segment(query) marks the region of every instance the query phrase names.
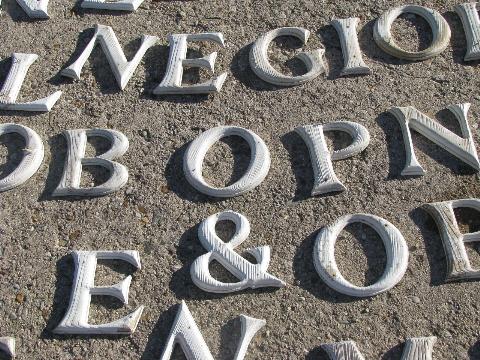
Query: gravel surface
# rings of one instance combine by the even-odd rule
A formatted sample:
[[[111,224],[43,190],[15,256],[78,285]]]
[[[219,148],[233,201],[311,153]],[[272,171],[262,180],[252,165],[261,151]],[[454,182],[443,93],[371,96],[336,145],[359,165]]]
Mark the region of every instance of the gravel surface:
[[[399,176],[406,158],[399,125],[386,111],[392,107],[412,105],[458,133],[459,126],[445,108],[454,103],[472,102],[469,121],[479,145],[478,119],[480,115],[480,76],[477,62],[464,63],[465,35],[452,1],[413,1],[438,10],[449,22],[452,32],[451,44],[439,57],[414,64],[391,58],[374,44],[372,32],[375,19],[390,7],[403,4],[397,1],[145,1],[135,14],[80,10],[72,1],[50,0],[48,21],[31,21],[14,0],[3,0],[0,58],[5,59],[13,52],[37,53],[39,58],[30,69],[18,101],[43,97],[58,89],[65,92],[51,113],[42,114],[1,112],[2,122],[13,122],[32,127],[45,141],[45,159],[37,174],[19,188],[1,194],[0,293],[0,335],[16,337],[18,359],[159,359],[180,301],[185,300],[216,359],[233,359],[240,327],[237,318],[241,313],[268,321],[249,347],[247,359],[327,359],[319,346],[326,341],[355,340],[366,359],[398,359],[406,337],[438,336],[433,355],[438,359],[480,359],[478,320],[479,285],[476,281],[444,284],[446,264],[439,234],[432,218],[420,208],[423,203],[480,196],[479,177],[466,165],[421,136],[413,136],[417,157],[427,172],[424,177],[406,178]],[[374,214],[389,220],[403,233],[410,250],[409,268],[403,280],[390,291],[369,299],[348,298],[326,287],[314,270],[312,252],[316,232],[342,215],[361,212]],[[205,251],[195,236],[199,223],[213,213],[230,209],[244,214],[251,222],[251,235],[237,251],[261,245],[271,245],[272,257],[269,272],[289,283],[286,288],[253,290],[227,295],[213,295],[197,289],[189,277],[190,264]],[[207,198],[188,185],[182,173],[182,158],[187,145],[202,131],[218,125],[236,125],[251,129],[267,143],[273,160],[269,175],[261,185],[244,196],[223,200]],[[137,271],[122,263],[102,263],[97,272],[97,284],[111,284],[133,272],[129,306],[104,296],[93,299],[91,323],[107,322],[127,314],[142,304],[147,307],[134,335],[119,337],[100,336],[84,337],[55,336],[51,331],[63,317],[70,295],[73,272],[72,250],[105,250],[131,249],[140,251],[143,269]],[[62,130],[93,127],[121,130],[130,140],[130,148],[120,161],[129,168],[130,180],[123,190],[107,197],[88,199],[54,199],[50,195],[60,179],[66,152]],[[304,49],[325,47],[328,70],[325,75],[296,88],[278,88],[264,83],[251,72],[248,62],[249,45],[264,32],[284,25],[308,28],[313,34]],[[372,142],[362,154],[333,164],[337,175],[349,190],[341,194],[310,198],[313,176],[307,148],[292,130],[299,125],[330,122],[343,118],[367,126]],[[152,89],[162,80],[168,57],[168,33],[222,32],[226,40],[225,50],[214,44],[191,45],[192,57],[218,50],[215,73],[228,72],[227,82],[216,96],[152,96]],[[60,77],[59,71],[73,61],[91,37],[94,23],[112,26],[129,59],[135,54],[142,33],[160,37],[159,44],[149,50],[124,91],[120,92],[100,46],[95,49],[78,82]],[[382,272],[386,256],[379,237],[367,227],[351,226],[341,233],[335,253],[342,274],[356,284],[373,283]],[[234,182],[246,167],[250,157],[247,145],[234,136],[214,146],[205,159],[204,176],[214,185]],[[360,17],[359,41],[372,75],[339,78],[343,63],[339,40],[331,22],[332,18]],[[408,49],[425,48],[432,36],[424,20],[407,15],[395,22],[394,35]],[[301,73],[305,69],[291,57],[302,49],[298,42],[281,38],[271,48],[271,60],[278,69],[287,73]],[[17,136],[1,136],[2,174],[6,174],[19,162],[22,142]],[[478,214],[463,211],[458,214],[464,231],[477,231],[480,224]],[[81,183],[100,183],[106,174],[90,168]],[[185,80],[190,83],[212,76],[202,71],[186,71]],[[348,139],[338,136],[328,138],[332,147],[341,147]],[[105,145],[92,140],[89,153],[101,152]],[[480,263],[475,246],[469,249],[473,265]],[[0,73],[5,75],[11,62],[0,62]],[[225,272],[219,265],[214,270],[221,278]],[[224,234],[228,240],[228,226],[224,224]]]

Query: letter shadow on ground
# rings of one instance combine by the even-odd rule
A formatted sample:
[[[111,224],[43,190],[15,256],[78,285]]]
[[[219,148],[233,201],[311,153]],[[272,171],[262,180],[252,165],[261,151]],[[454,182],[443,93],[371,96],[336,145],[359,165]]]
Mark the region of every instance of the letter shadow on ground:
[[[165,168],[164,174],[169,189],[182,199],[195,203],[216,203],[224,201],[230,198],[219,198],[206,195],[198,191],[190,185],[185,176],[183,169],[183,165],[185,153],[190,143],[187,143],[176,149],[170,157]],[[240,179],[248,169],[251,157],[248,143],[243,139],[236,136],[227,136],[218,141],[229,147],[233,158],[233,162],[232,171],[229,179],[226,185],[231,185]],[[223,177],[225,174],[218,172],[215,176]],[[218,157],[215,162],[226,160]],[[208,159],[208,151],[206,157]]]
[[[162,313],[148,337],[147,344],[140,360],[154,360],[159,359],[165,347],[167,339],[173,325],[173,323],[180,306],[176,304]],[[213,354],[215,359],[233,359],[237,345],[240,339],[241,331],[241,324],[238,317],[228,321],[219,331],[221,339],[221,346],[218,354]],[[175,347],[171,357],[172,360],[184,360],[186,358],[178,343]],[[198,328],[206,340],[207,334],[203,332],[201,328]],[[196,316],[192,314],[194,321]]]
[[[40,336],[40,338],[49,340],[54,339],[65,339],[69,338],[86,339],[94,338],[115,339],[120,339],[129,335],[82,335],[56,334],[52,332],[60,323],[67,311],[72,293],[72,289],[75,267],[72,256],[66,255],[57,261],[56,268],[56,276],[55,291],[52,303],[52,309],[48,318],[47,323]],[[111,296],[92,296],[91,304],[108,310],[108,312],[118,310],[122,310],[126,307],[121,301]],[[98,269],[102,265],[114,271],[126,276],[134,273],[135,269],[132,265],[119,261],[110,261],[98,260]],[[90,319],[94,311],[91,306],[90,313]],[[128,312],[125,308],[125,314],[118,317],[126,315]],[[96,323],[95,320],[90,320],[92,324]],[[111,320],[104,322],[110,322]]]
[[[464,61],[464,59],[467,49],[466,37],[462,22],[458,14],[454,11],[448,11],[441,14],[446,20],[450,27],[451,31],[451,42],[452,55],[453,61],[458,64],[465,66],[475,67],[480,64],[480,60],[468,61]]]
[[[470,347],[468,351],[469,359],[472,360],[480,359],[480,340],[478,340]]]
[[[0,164],[0,179],[4,178],[11,174],[17,167],[21,162],[23,158],[23,150],[25,147],[25,141],[22,136],[16,133],[8,133],[0,136],[0,145],[6,147],[7,151],[7,162]]]
[[[61,133],[50,138],[48,141],[51,159],[44,189],[37,201],[63,200],[72,202],[82,200],[88,201],[97,197],[87,196],[71,196],[55,197],[51,195],[59,184],[62,177],[68,150],[66,139]],[[82,166],[82,179],[86,176],[93,182],[94,186],[104,183],[110,176],[110,172],[106,169],[100,166]],[[91,146],[95,151],[94,157],[109,150],[111,144],[105,139],[101,137],[88,137],[87,148]]]
[[[205,300],[218,299],[245,294],[256,295],[254,294],[272,293],[280,289],[272,287],[255,289],[247,289],[237,292],[221,294],[213,293],[204,291],[196,286],[191,279],[190,270],[191,265],[198,257],[207,253],[201,244],[197,236],[199,224],[188,229],[181,237],[177,246],[176,255],[184,266],[173,274],[169,285],[170,289],[175,295],[178,298],[186,300]],[[240,281],[219,264],[216,262],[212,262],[210,269],[212,276],[218,280],[224,282],[236,282]],[[249,261],[255,263],[253,257],[243,253],[241,249],[235,249],[235,251]],[[222,240],[228,242],[231,237]],[[239,248],[244,248],[241,244]]]
[[[293,269],[296,284],[318,298],[333,303],[348,303],[358,301],[368,301],[369,298],[363,298],[353,297],[339,293],[323,282],[315,269],[313,255],[315,242],[319,229],[308,236],[298,247],[293,260]],[[375,283],[384,272],[386,261],[386,254],[380,239],[377,241],[371,241],[370,235],[373,235],[374,230],[365,225],[369,235],[362,239],[358,228],[353,224],[347,226],[344,230],[356,239],[366,257],[367,265],[368,269],[365,273],[365,286]],[[377,256],[380,252],[383,256]]]
[[[61,75],[61,71],[66,68],[77,60],[93,36],[95,32],[94,26],[82,30],[79,34],[78,34],[74,51],[70,55],[68,59],[54,76],[47,81],[51,84],[58,86],[66,83],[69,84],[73,84],[76,80]],[[88,60],[82,70],[83,75],[85,68],[89,66],[89,62]],[[99,54],[93,51],[89,58],[89,60],[94,56]]]
[[[435,286],[446,284],[445,280],[447,273],[447,260],[439,230],[432,216],[427,211],[420,207],[413,210],[409,213],[410,217],[420,230],[424,242],[430,270],[430,285]],[[468,226],[470,229],[462,232],[475,232],[480,230],[480,220],[479,213],[473,209],[463,208],[459,208],[454,211],[459,227]],[[476,243],[466,244],[466,249],[473,268],[476,268],[474,261],[478,264],[479,248]],[[477,282],[479,279],[462,279],[454,282]],[[457,195],[453,198],[460,198]]]
[[[15,0],[3,0],[0,4],[1,10],[6,12],[10,16],[14,22],[32,22],[30,23],[41,21],[48,21],[49,19],[34,18],[30,18],[27,14]]]
[[[98,40],[81,72],[81,78],[84,78],[86,72],[90,71],[94,77],[96,82],[100,88],[101,94],[110,94],[121,93],[122,91],[115,78],[113,71],[103,50]],[[85,49],[87,45],[91,40],[96,32],[93,26],[82,31],[78,36],[75,49],[58,73],[53,76],[48,82],[57,86],[65,83],[72,84],[77,80],[61,75],[61,71],[74,63]],[[130,61],[135,55],[141,44],[141,35],[126,43],[120,44],[126,58]],[[135,76],[139,76],[138,75],[140,65],[135,71],[125,90],[128,91],[135,81]],[[113,28],[114,33],[117,29]],[[116,33],[118,36],[118,29]]]
[[[446,269],[447,266],[445,253],[443,249],[443,246],[439,231],[435,222],[429,213],[420,207],[410,211],[409,216],[418,228],[420,232],[425,245],[425,250],[429,264],[430,274],[430,286],[438,286],[445,283]]]
[[[314,174],[308,148],[300,136],[296,132],[292,131],[280,137],[283,146],[289,154],[290,165],[295,177],[296,185],[293,201],[300,201],[305,200],[311,197],[311,192],[314,185]]]
[[[341,47],[340,39],[337,32],[334,27],[330,25],[326,25],[317,30],[316,35],[320,38],[325,50],[324,60],[327,68],[326,70],[326,80],[333,80],[339,78],[341,72],[343,68],[343,55]],[[352,77],[365,76],[365,74],[360,74],[356,75],[343,76],[346,77]]]
[[[381,356],[381,360],[401,360],[401,355],[403,351],[404,346],[403,344],[399,344],[391,348],[385,353]],[[320,345],[312,350],[306,355],[305,360],[331,360],[327,352],[323,350]],[[356,343],[361,353],[363,344]]]
[[[376,118],[376,122],[384,132],[386,141],[389,161],[389,165],[388,174],[385,180],[405,179],[409,178],[422,177],[420,176],[402,176],[401,173],[405,166],[406,162],[406,154],[404,141],[400,125],[394,116],[388,112],[383,112]],[[411,129],[413,147],[418,160],[426,172],[428,172],[428,164],[422,161],[422,154],[426,155],[447,168],[457,175],[471,175],[475,174],[475,170],[451,154],[422,135]],[[451,131],[460,136],[461,133],[459,123],[448,109],[442,109],[435,114],[434,120]],[[428,115],[428,112],[417,108],[416,109]]]

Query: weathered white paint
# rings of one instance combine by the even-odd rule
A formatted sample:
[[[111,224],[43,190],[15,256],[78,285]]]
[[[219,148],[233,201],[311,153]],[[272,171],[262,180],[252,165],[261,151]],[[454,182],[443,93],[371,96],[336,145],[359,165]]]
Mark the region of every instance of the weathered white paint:
[[[270,246],[264,246],[245,250],[256,258],[257,264],[252,264],[233,250],[249,237],[250,229],[250,225],[248,219],[241,214],[231,211],[225,211],[213,215],[209,217],[201,223],[198,232],[198,237],[202,245],[208,252],[195,260],[191,267],[191,277],[194,283],[204,291],[216,293],[228,293],[240,291],[249,288],[272,287],[282,287],[286,285],[283,281],[266,272],[270,262]],[[232,274],[241,281],[232,283],[225,283],[217,280],[210,274],[209,265],[215,259]],[[219,221],[226,221],[224,220],[232,221],[236,228],[235,233],[230,241],[225,243],[216,235],[215,226]]]
[[[15,357],[15,338],[11,337],[0,337],[0,350],[2,351],[9,356],[13,358]]]
[[[43,161],[44,153],[44,149],[42,141],[38,134],[31,129],[25,126],[17,124],[8,123],[6,124],[0,124],[0,136],[5,134],[14,133],[19,134],[25,141],[25,146],[23,149],[23,157],[21,161],[13,171],[5,177],[0,180],[0,192],[6,191],[16,187],[26,182],[38,169]]]
[[[339,121],[321,125],[308,125],[299,127],[294,130],[302,137],[308,148],[314,173],[314,185],[311,194],[312,196],[332,192],[342,191],[347,190],[337,177],[333,169],[332,160],[338,160],[348,158],[363,151],[368,145],[370,140],[370,136],[368,130],[363,126],[355,122],[343,121]],[[345,132],[352,137],[352,143],[347,147],[342,149],[336,150],[331,154],[326,142],[324,135],[325,131],[340,131]]]
[[[217,197],[231,197],[243,194],[253,189],[261,183],[267,175],[270,167],[270,154],[266,145],[261,138],[251,131],[240,127],[230,126],[219,126],[206,131],[196,138],[189,146],[184,155],[183,169],[187,180],[197,190],[207,195]],[[237,181],[233,184],[222,188],[217,188],[210,185],[205,181],[202,174],[203,162],[205,156],[210,147],[223,138],[229,136],[239,136],[246,140],[250,147],[251,151],[251,160],[248,168],[244,175]]]
[[[379,17],[376,22],[374,28],[374,39],[379,47],[389,54],[402,59],[417,61],[429,59],[443,52],[449,44],[451,33],[449,25],[443,16],[438,11],[417,5],[405,5],[390,9]],[[401,48],[397,45],[391,32],[391,28],[393,23],[400,15],[405,13],[409,13],[418,15],[424,18],[430,26],[433,34],[432,42],[428,48],[420,51],[408,51]]]
[[[97,9],[115,11],[133,11],[137,10],[139,6],[143,3],[144,0],[118,0],[114,1],[110,0],[84,0],[80,3],[82,8],[93,9]]]
[[[134,332],[139,321],[144,308],[143,306],[138,307],[135,311],[122,318],[106,324],[89,324],[88,319],[91,300],[92,295],[103,295],[112,296],[120,300],[125,304],[128,304],[128,294],[132,277],[128,276],[119,283],[112,286],[94,286],[95,273],[98,259],[119,260],[125,261],[140,269],[141,267],[139,253],[136,251],[121,250],[123,251],[73,251],[72,254],[75,264],[75,271],[72,288],[72,292],[68,309],[64,317],[60,323],[52,332],[59,334],[130,334]]]
[[[433,348],[437,338],[435,337],[422,337],[420,338],[410,338],[406,341],[402,355],[401,360],[433,360]],[[331,360],[363,360],[365,359],[353,341],[344,341],[342,342],[327,344],[322,344],[321,346],[328,354]]]
[[[48,6],[49,0],[16,0],[17,2],[27,14],[30,18],[47,19],[49,18],[48,10]]]
[[[251,48],[249,58],[250,65],[254,73],[263,80],[269,83],[280,86],[294,86],[302,84],[313,79],[319,75],[325,72],[325,66],[323,61],[324,49],[319,49],[309,52],[303,52],[297,55],[297,58],[301,60],[305,65],[307,69],[307,73],[297,76],[289,76],[279,73],[270,63],[268,57],[268,48],[271,42],[276,38],[282,36],[293,36],[301,40],[305,45],[310,35],[310,31],[297,27],[285,27],[275,29],[266,33],[257,39]]]
[[[173,324],[160,360],[170,360],[173,350],[176,344],[180,345],[184,353],[187,360],[213,360],[211,353],[186,304],[182,301]],[[243,360],[249,345],[255,335],[265,324],[265,320],[255,319],[241,314],[240,318],[242,328],[240,342],[233,360]]]
[[[477,2],[472,2],[470,3],[466,3],[455,5],[455,10],[461,19],[465,33],[467,42],[467,51],[464,60],[467,61],[477,60],[480,59],[480,19],[477,8]]]
[[[468,208],[480,211],[480,199],[460,199],[450,201],[431,203],[423,206],[433,217],[439,229],[441,238],[446,255],[447,265],[447,270],[446,281],[451,281],[465,279],[480,279],[480,270],[475,269],[471,266],[465,246],[466,242],[480,242],[480,232],[462,234],[460,230],[455,216],[454,209],[461,208]]]
[[[450,105],[448,109],[454,114],[460,125],[461,131],[463,138],[457,135],[413,107],[395,107],[389,110],[396,118],[401,126],[406,152],[406,164],[401,175],[423,175],[426,173],[419,163],[415,155],[410,129],[413,129],[464,162],[472,167],[478,172],[480,169],[480,165],[475,146],[467,119],[470,106],[469,103]]]
[[[341,217],[333,224],[322,228],[316,238],[313,255],[315,268],[322,279],[327,285],[340,293],[355,297],[370,297],[386,291],[390,289],[400,282],[404,275],[408,265],[408,247],[405,240],[399,230],[392,224],[386,220],[370,214],[355,214]],[[378,233],[385,247],[387,260],[385,269],[382,275],[374,284],[363,287],[356,286],[347,281],[342,275],[338,268],[335,258],[335,243],[341,231],[348,225],[354,223],[362,223],[369,226]]]
[[[154,45],[158,41],[158,37],[149,35],[143,35],[141,44],[135,55],[131,61],[127,60],[119,42],[112,28],[108,26],[97,24],[95,27],[95,31],[94,35],[76,61],[61,71],[61,75],[78,80],[80,79],[82,69],[85,63],[90,56],[97,43],[99,42],[107,58],[116,80],[121,89],[123,90],[132,76],[147,50]]]
[[[188,67],[205,68],[214,74],[214,66],[217,55],[217,51],[201,58],[187,58],[188,42],[199,41],[212,41],[224,47],[224,39],[222,33],[201,33],[199,34],[172,34],[168,36],[170,47],[169,58],[165,76],[162,81],[152,92],[157,95],[176,94],[208,94],[220,91],[227,76],[226,72],[215,78],[199,84],[186,85],[182,85],[184,67]]]
[[[3,110],[22,111],[49,112],[60,97],[62,93],[61,91],[57,91],[45,98],[25,103],[17,103],[16,101],[29,68],[38,58],[37,54],[12,53],[12,64],[6,79],[0,91],[0,109]]]
[[[67,140],[68,152],[62,177],[59,184],[52,194],[52,196],[103,196],[117,191],[127,183],[128,179],[128,169],[123,165],[111,160],[121,157],[128,150],[129,144],[128,140],[125,135],[118,131],[107,129],[79,129],[77,130],[66,130],[63,134]],[[91,187],[81,188],[80,185],[82,169],[83,165],[99,166],[108,170],[110,174],[109,180],[97,186]],[[88,137],[95,137],[103,137],[111,143],[111,148],[106,152],[93,158],[85,157],[85,153]]]
[[[334,27],[339,35],[344,61],[344,67],[339,75],[343,76],[365,74],[370,74],[371,72],[369,68],[365,63],[363,59],[358,40],[358,37],[356,29],[360,19],[355,17],[356,18],[337,19],[333,19],[331,23]]]

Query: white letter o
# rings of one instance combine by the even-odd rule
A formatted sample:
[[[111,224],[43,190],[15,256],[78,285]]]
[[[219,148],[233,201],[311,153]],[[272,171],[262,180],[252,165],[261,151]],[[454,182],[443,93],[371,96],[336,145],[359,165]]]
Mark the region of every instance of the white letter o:
[[[207,195],[215,197],[234,197],[245,193],[253,189],[261,183],[268,173],[270,166],[270,154],[266,145],[261,138],[251,131],[240,127],[230,126],[219,126],[206,131],[196,138],[190,145],[185,153],[183,166],[185,175],[188,182],[197,190]],[[213,187],[206,182],[202,176],[203,160],[209,148],[219,140],[228,136],[239,136],[246,140],[250,147],[251,151],[251,158],[249,166],[246,172],[238,181],[228,186],[221,188],[217,188]]]
[[[394,225],[382,218],[368,214],[355,214],[343,216],[334,223],[321,229],[316,239],[313,256],[315,268],[322,279],[327,285],[340,293],[355,297],[366,297],[373,296],[388,290],[395,286],[403,277],[408,265],[408,247],[401,233]],[[348,225],[357,222],[365,224],[369,226],[377,232],[381,238],[386,250],[387,261],[385,269],[381,277],[374,284],[364,287],[359,287],[352,284],[345,279],[340,272],[336,264],[334,251],[337,238],[341,231]]]

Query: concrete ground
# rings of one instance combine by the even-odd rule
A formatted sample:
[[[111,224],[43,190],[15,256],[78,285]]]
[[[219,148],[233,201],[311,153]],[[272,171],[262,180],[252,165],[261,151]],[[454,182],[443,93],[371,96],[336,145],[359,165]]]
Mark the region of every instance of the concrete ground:
[[[59,89],[65,92],[50,114],[0,113],[1,121],[23,124],[35,130],[45,142],[45,159],[40,169],[25,185],[1,194],[0,335],[16,337],[18,359],[159,359],[180,300],[185,300],[216,359],[233,359],[239,332],[238,317],[241,313],[268,321],[249,347],[247,359],[327,359],[319,347],[322,343],[353,339],[367,359],[398,359],[406,337],[438,336],[433,356],[438,359],[480,359],[478,307],[480,285],[475,281],[445,284],[446,264],[439,234],[432,218],[420,208],[423,203],[480,196],[479,178],[472,169],[421,136],[413,136],[417,157],[428,173],[423,177],[405,178],[399,175],[406,159],[399,125],[387,111],[390,107],[413,105],[458,133],[458,123],[443,109],[454,103],[472,102],[469,120],[477,146],[480,142],[478,127],[480,106],[478,62],[464,63],[465,35],[452,1],[412,1],[438,10],[452,27],[451,45],[438,57],[414,64],[393,58],[376,47],[372,34],[374,20],[388,8],[404,3],[396,1],[170,1],[146,0],[135,14],[82,10],[72,1],[50,0],[48,21],[31,21],[14,0],[3,0],[0,57],[5,60],[13,52],[37,53],[39,58],[30,69],[18,100],[41,98]],[[410,248],[409,271],[393,290],[369,299],[348,298],[326,287],[314,270],[312,253],[316,231],[343,215],[360,212],[375,214],[389,220],[402,232]],[[213,213],[230,209],[244,214],[251,222],[251,235],[239,250],[264,245],[271,245],[272,257],[269,272],[288,282],[287,288],[246,291],[229,295],[213,295],[197,289],[190,279],[189,266],[204,251],[195,234],[199,223]],[[238,125],[252,130],[266,142],[273,158],[270,173],[261,185],[244,196],[223,200],[208,198],[190,187],[183,176],[182,159],[186,147],[200,132],[218,125]],[[51,334],[64,314],[70,294],[73,272],[72,250],[138,249],[143,266],[139,272],[122,263],[105,263],[98,267],[97,284],[111,284],[133,272],[129,306],[107,297],[95,298],[91,311],[91,323],[107,322],[127,314],[142,304],[147,308],[135,334],[122,337],[64,337]],[[130,139],[130,149],[119,161],[130,169],[128,186],[113,195],[91,199],[51,198],[51,193],[60,179],[66,151],[62,130],[93,127],[112,128],[122,132]],[[248,61],[249,45],[263,32],[286,25],[308,28],[313,34],[304,49],[326,48],[327,74],[296,88],[279,88],[264,83],[251,72]],[[167,34],[221,31],[226,38],[226,49],[210,44],[192,45],[191,56],[218,50],[216,73],[229,72],[223,91],[213,96],[154,96],[150,93],[164,75],[168,54]],[[341,119],[353,120],[369,128],[371,143],[361,155],[334,163],[335,172],[349,190],[340,194],[313,198],[308,195],[314,182],[307,149],[293,129],[301,124],[326,123]],[[149,50],[124,91],[120,92],[105,57],[98,46],[82,73],[82,80],[73,82],[60,76],[59,71],[71,63],[85,46],[96,23],[112,26],[129,60],[136,51],[142,34],[159,35],[161,43]],[[342,233],[335,251],[343,275],[356,284],[372,283],[382,272],[386,254],[379,238],[367,227],[352,226]],[[213,147],[205,160],[204,177],[218,186],[236,180],[248,164],[250,151],[244,142],[231,137]],[[332,18],[360,17],[359,38],[365,61],[373,73],[367,76],[338,77],[343,63],[338,36],[330,23]],[[412,50],[427,46],[432,35],[425,21],[406,15],[394,23],[394,34],[399,43]],[[298,74],[305,69],[291,57],[301,50],[299,42],[281,38],[271,48],[271,60],[282,72]],[[7,174],[20,160],[22,140],[9,134],[1,138],[2,172]],[[464,211],[458,214],[464,231],[479,230],[479,215]],[[101,182],[106,174],[90,168],[82,181],[84,185]],[[190,83],[212,76],[202,71],[186,71],[185,80]],[[343,146],[343,136],[330,137],[331,146]],[[0,62],[0,72],[4,78],[10,65],[8,60]],[[470,250],[472,264],[480,264],[475,245]],[[103,145],[93,141],[88,153],[100,152]],[[225,277],[224,270],[217,266],[214,273]]]

